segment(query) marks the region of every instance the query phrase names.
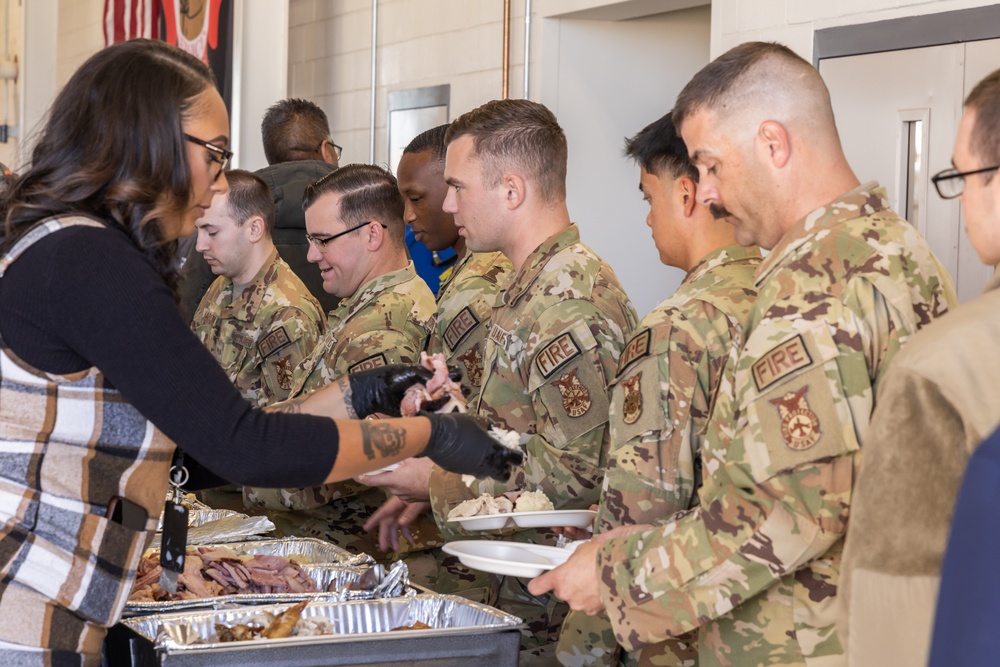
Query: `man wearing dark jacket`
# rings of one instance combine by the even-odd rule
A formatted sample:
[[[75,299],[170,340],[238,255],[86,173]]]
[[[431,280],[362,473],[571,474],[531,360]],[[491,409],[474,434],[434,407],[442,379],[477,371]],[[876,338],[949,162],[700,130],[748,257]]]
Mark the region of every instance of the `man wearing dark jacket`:
[[[308,242],[305,237],[305,219],[302,207],[302,197],[306,186],[331,172],[337,168],[342,149],[331,140],[327,116],[321,108],[308,100],[289,98],[274,104],[266,112],[261,125],[265,155],[269,166],[256,172],[269,186],[275,203],[276,215],[272,238],[280,256],[291,268],[327,312],[335,308],[339,300],[323,290],[321,277],[317,268],[306,260]],[[189,319],[215,277],[201,255],[192,246],[181,272],[181,315]]]

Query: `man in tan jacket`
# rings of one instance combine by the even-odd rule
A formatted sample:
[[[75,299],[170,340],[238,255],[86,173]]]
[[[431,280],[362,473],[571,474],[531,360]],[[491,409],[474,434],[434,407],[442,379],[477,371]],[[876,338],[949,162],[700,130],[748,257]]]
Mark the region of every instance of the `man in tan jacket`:
[[[957,492],[968,460],[983,439],[1000,425],[1000,408],[995,385],[1000,373],[1000,275],[995,274],[980,297],[919,332],[897,357],[879,392],[864,454],[864,465],[858,482],[844,554],[840,596],[843,614],[839,626],[850,665],[926,665],[942,564]],[[953,152],[952,166],[931,178],[940,197],[960,198],[970,240],[982,263],[995,266],[1000,262],[1000,131],[1000,69],[982,80],[967,98]]]

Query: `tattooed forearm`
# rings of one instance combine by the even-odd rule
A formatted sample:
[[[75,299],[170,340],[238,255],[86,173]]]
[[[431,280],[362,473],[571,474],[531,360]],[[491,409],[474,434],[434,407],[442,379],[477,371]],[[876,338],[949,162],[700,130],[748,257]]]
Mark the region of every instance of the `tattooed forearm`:
[[[362,435],[363,451],[369,460],[375,460],[377,451],[383,458],[398,454],[405,445],[405,430],[384,422],[374,422],[364,421],[360,424]]]
[[[291,414],[301,414],[301,404],[305,397],[296,397],[298,398],[291,399],[265,407],[263,411],[272,412],[277,412]]]
[[[348,417],[352,419],[358,419],[359,417],[354,407],[352,392],[349,379],[345,376],[336,380],[337,384],[342,394],[345,408],[347,412]]]

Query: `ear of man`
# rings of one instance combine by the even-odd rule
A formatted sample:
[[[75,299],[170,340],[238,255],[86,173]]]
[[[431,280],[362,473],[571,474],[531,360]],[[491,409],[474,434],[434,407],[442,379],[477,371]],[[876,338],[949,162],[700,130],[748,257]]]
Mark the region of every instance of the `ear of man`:
[[[265,222],[261,216],[253,216],[244,223],[247,227],[249,232],[249,240],[253,243],[259,243],[265,234]]]
[[[756,138],[757,143],[766,160],[770,162],[774,168],[780,169],[785,167],[791,157],[791,147],[790,138],[784,125],[776,121],[768,120],[760,124]]]
[[[693,216],[697,205],[697,185],[691,178],[684,176],[678,182],[679,194],[681,198],[681,202],[683,214],[687,219]]]
[[[368,250],[374,252],[379,250],[385,241],[387,229],[383,227],[381,221],[373,218],[366,229],[367,239],[367,243]]]
[[[505,197],[506,206],[508,210],[514,210],[521,206],[525,201],[527,194],[527,185],[524,179],[520,175],[514,174],[506,174],[502,180],[503,186],[506,190]]]

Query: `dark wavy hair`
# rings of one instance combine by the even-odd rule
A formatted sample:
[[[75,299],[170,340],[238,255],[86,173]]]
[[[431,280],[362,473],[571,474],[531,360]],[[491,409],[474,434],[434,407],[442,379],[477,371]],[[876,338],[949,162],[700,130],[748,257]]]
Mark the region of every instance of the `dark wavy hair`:
[[[698,183],[699,177],[697,169],[690,161],[687,149],[682,137],[677,132],[672,119],[672,111],[645,127],[633,137],[625,139],[624,155],[631,158],[650,173],[658,176],[667,171],[675,180],[685,176]]]
[[[181,123],[191,113],[195,98],[217,82],[206,64],[179,49],[159,41],[134,40],[105,48],[88,59],[74,74],[53,102],[31,154],[30,163],[16,178],[1,200],[5,223],[0,249],[6,250],[38,221],[54,216],[77,214],[94,217],[123,228],[138,247],[154,260],[167,283],[176,290],[176,274],[171,265],[177,242],[165,242],[162,220],[184,215],[190,195],[191,175]]]

